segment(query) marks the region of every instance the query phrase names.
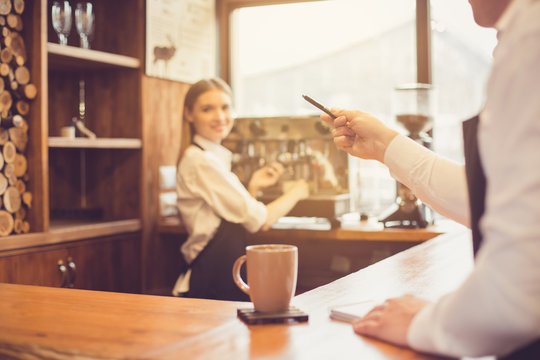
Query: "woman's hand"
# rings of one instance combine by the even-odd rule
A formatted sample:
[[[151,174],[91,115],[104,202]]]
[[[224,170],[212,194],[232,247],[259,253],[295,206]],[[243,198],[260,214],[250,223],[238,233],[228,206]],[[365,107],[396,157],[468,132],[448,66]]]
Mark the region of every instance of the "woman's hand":
[[[293,181],[286,192],[278,198],[271,202],[267,206],[267,217],[265,222],[261,228],[264,231],[268,230],[271,226],[277,222],[280,217],[286,216],[299,200],[306,199],[309,195],[309,184],[303,179]]]
[[[298,180],[296,180],[290,187],[287,191],[286,193],[289,193],[296,197],[297,201],[302,200],[308,197],[309,195],[309,185],[306,180],[302,179]]]
[[[283,165],[281,163],[274,161],[263,167],[259,169],[254,172],[251,178],[248,186],[248,190],[251,195],[255,197],[258,191],[262,189],[276,184],[279,179],[284,171]]]
[[[394,130],[384,125],[381,121],[367,113],[359,111],[345,110],[332,108],[332,112],[338,116],[334,121],[329,115],[325,114],[320,115],[322,120],[334,125],[332,133],[334,139],[334,143],[341,149],[354,156],[366,159],[374,159],[384,163],[384,154],[388,145],[391,141],[398,133]]]
[[[387,300],[382,304],[375,307],[361,319],[353,323],[353,328],[356,333],[368,336],[402,346],[408,346],[407,341],[407,333],[410,325],[414,317],[422,308],[428,304],[428,301],[410,295],[406,295],[401,297]]]

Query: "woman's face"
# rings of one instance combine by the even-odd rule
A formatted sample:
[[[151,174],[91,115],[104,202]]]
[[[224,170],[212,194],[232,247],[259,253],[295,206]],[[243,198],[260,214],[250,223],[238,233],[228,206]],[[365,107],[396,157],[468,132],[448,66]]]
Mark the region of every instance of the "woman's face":
[[[196,134],[216,143],[220,143],[228,135],[232,128],[234,121],[232,115],[231,97],[228,94],[218,89],[214,89],[202,93],[197,99],[193,107],[192,111],[186,110],[186,119],[193,124]]]

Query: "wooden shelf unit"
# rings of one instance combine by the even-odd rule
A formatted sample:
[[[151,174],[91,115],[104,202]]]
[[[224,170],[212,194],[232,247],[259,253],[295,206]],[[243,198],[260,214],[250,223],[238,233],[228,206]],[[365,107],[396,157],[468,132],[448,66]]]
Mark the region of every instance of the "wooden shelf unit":
[[[142,1],[110,1],[100,0],[94,2],[96,14],[95,39],[90,42],[91,49],[79,48],[78,36],[74,28],[68,39],[68,46],[58,45],[52,26],[48,25],[48,37],[43,45],[47,50],[48,118],[48,131],[47,142],[49,166],[49,206],[50,222],[66,220],[57,214],[67,214],[74,220],[84,220],[89,212],[94,218],[97,213],[101,214],[92,221],[110,222],[140,217],[140,203],[142,153],[138,150],[142,149],[142,122],[140,101],[141,85],[141,66],[144,50],[142,32],[144,28],[144,14]],[[61,128],[72,124],[72,118],[79,115],[79,81],[85,82],[85,125],[98,136],[95,140],[80,137],[73,139],[58,137]],[[73,218],[73,213],[81,213],[81,219]],[[48,24],[50,20],[47,10]]]
[[[59,69],[70,69],[81,70],[94,69],[115,68],[113,67],[123,68],[138,69],[141,63],[139,59],[132,57],[90,49],[85,49],[73,46],[64,46],[48,42],[47,46],[49,67]]]
[[[142,226],[140,219],[128,219],[119,221],[103,222],[79,221],[53,221],[50,227],[50,231],[46,233],[33,233],[10,236],[2,239],[0,242],[0,255],[9,251],[17,251],[22,249],[47,246],[68,241],[76,241],[88,238],[97,238],[106,236],[117,235],[133,232],[137,232],[141,230]]]
[[[115,138],[98,138],[94,139],[84,138],[77,138],[53,137],[48,137],[48,144],[49,148],[68,148],[91,149],[91,148],[98,149],[142,149],[142,141],[139,139]]]
[[[120,291],[140,291],[142,286],[141,276],[144,272],[141,257],[143,230],[143,153],[142,139],[143,127],[141,98],[143,73],[145,0],[94,0],[95,18],[95,33],[90,42],[91,49],[79,48],[79,39],[74,23],[66,46],[57,45],[57,36],[51,25],[51,2],[47,0],[26,0],[22,17],[24,28],[22,35],[26,48],[31,81],[38,88],[38,95],[30,105],[30,111],[26,119],[29,127],[26,155],[28,162],[28,189],[32,194],[32,207],[27,211],[30,233],[0,238],[0,261],[6,264],[3,281],[56,286],[56,260],[66,261],[64,254],[72,254],[80,269],[81,288]],[[85,126],[97,135],[97,139],[80,138],[70,139],[58,137],[62,127],[70,125],[73,117],[79,116],[79,80],[85,80]],[[92,282],[110,272],[114,277],[100,284]],[[40,279],[40,272],[52,271],[53,281]],[[24,270],[17,264],[29,261],[33,263]],[[132,264],[131,268],[117,268],[119,264]]]

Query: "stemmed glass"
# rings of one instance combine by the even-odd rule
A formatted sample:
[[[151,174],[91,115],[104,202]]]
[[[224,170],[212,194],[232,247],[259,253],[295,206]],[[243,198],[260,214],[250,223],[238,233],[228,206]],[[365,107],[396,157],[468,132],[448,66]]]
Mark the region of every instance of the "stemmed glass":
[[[59,43],[62,45],[67,45],[67,38],[71,30],[72,22],[72,10],[70,5],[68,1],[54,1],[52,7],[51,13],[52,23],[53,27],[57,34],[59,38]]]
[[[89,39],[93,32],[94,28],[94,15],[93,4],[90,2],[81,2],[76,5],[75,16],[76,27],[80,37],[80,46],[86,49],[90,48]]]

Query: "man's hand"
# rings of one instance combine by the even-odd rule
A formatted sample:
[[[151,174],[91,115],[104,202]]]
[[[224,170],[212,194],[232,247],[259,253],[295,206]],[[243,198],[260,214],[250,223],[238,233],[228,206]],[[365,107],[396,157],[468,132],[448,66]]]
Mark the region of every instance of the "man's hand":
[[[408,346],[407,341],[407,332],[414,316],[425,306],[430,302],[410,295],[406,295],[401,297],[387,300],[382,304],[375,307],[361,319],[353,323],[353,328],[356,333],[368,336],[394,344],[402,346]]]
[[[338,116],[335,120],[326,114],[323,114],[319,117],[326,122],[335,125],[332,134],[336,146],[354,156],[366,159],[374,159],[384,163],[384,155],[387,147],[392,140],[398,133],[385,125],[379,120],[370,114],[355,110],[355,111],[332,108],[332,112]]]

